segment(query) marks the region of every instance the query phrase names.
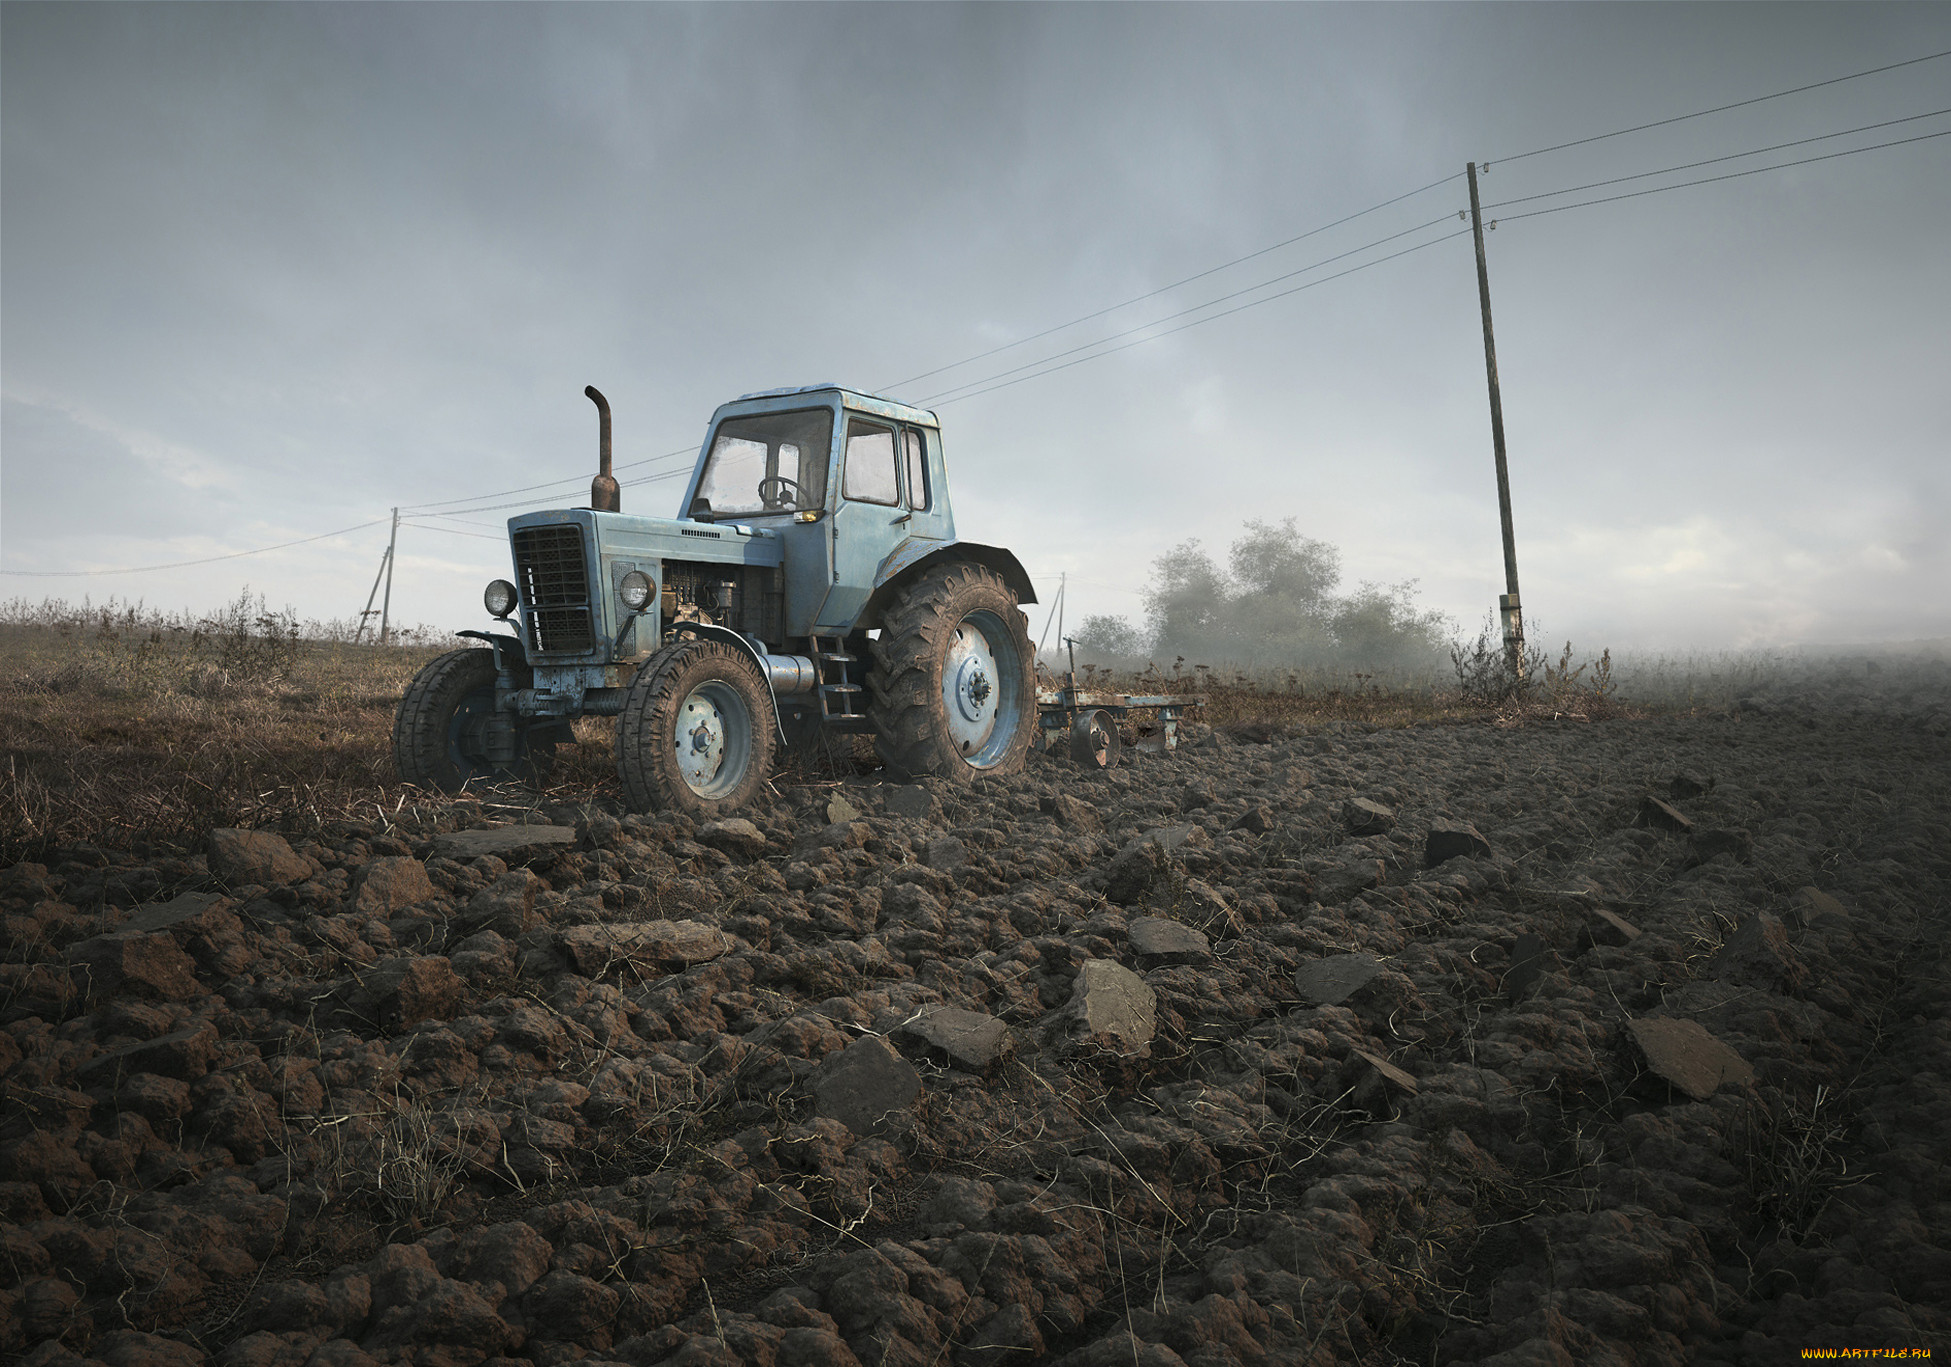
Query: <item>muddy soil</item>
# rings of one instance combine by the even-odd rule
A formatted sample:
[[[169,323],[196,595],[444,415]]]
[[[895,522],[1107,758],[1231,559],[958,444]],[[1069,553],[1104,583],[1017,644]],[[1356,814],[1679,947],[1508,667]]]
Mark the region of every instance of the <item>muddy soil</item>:
[[[979,787],[787,784],[744,818],[711,824],[486,799],[314,840],[218,831],[198,855],[75,848],[0,872],[6,963],[0,967],[0,1352],[28,1362],[298,1364],[564,1362],[774,1367],[1211,1367],[1312,1363],[1783,1363],[1805,1348],[1951,1348],[1951,974],[1945,965],[1951,756],[1941,695],[1892,707],[1760,703],[1709,719],[1191,733],[1175,755],[1137,754],[1107,776],[1037,755],[1024,775]]]

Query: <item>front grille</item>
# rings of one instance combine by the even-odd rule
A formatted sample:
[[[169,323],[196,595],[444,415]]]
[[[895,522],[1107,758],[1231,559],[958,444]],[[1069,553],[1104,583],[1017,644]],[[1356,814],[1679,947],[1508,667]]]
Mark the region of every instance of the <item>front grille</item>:
[[[591,649],[593,642],[588,607],[570,609],[564,608],[531,610],[528,617],[536,654],[580,654]]]
[[[531,649],[538,654],[584,653],[595,646],[582,532],[579,526],[555,524],[521,529],[511,536],[519,588],[530,632]]]

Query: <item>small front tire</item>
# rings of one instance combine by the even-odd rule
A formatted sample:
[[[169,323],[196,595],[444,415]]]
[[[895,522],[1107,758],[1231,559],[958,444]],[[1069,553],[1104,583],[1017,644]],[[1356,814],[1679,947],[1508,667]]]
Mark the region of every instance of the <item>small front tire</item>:
[[[629,807],[637,811],[674,808],[698,819],[715,819],[739,810],[756,796],[772,772],[776,726],[769,687],[749,658],[733,646],[717,641],[686,637],[664,648],[644,664],[631,684],[616,731],[617,769]]]
[[[397,711],[393,737],[397,771],[404,781],[452,793],[473,785],[503,781],[535,782],[545,774],[554,756],[557,724],[538,725],[523,717],[514,717],[518,747],[513,765],[497,766],[487,759],[486,728],[494,711],[497,674],[492,650],[464,649],[442,654],[422,668],[408,686]],[[528,669],[516,666],[516,687],[529,686]]]

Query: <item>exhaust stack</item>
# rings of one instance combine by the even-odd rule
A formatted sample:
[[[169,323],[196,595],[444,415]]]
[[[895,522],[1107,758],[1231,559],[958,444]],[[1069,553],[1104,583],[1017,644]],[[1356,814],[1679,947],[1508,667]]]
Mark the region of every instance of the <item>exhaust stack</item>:
[[[586,386],[585,393],[597,406],[600,417],[600,469],[592,482],[590,507],[597,511],[620,512],[620,488],[612,473],[612,428],[610,407],[605,397],[593,386]]]

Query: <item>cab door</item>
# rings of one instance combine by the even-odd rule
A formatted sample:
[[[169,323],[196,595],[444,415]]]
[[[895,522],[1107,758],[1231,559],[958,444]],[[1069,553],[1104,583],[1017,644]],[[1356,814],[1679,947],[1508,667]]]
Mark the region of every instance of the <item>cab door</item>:
[[[817,619],[816,631],[828,633],[849,631],[872,591],[876,571],[889,552],[907,536],[912,515],[904,505],[902,490],[902,434],[897,423],[845,412],[846,429],[841,452],[840,485],[833,516],[828,520],[833,581]]]
[[[903,424],[901,429],[902,457],[902,493],[909,520],[903,525],[904,537],[938,541],[953,540],[954,531],[946,497],[938,494],[941,466],[940,433],[933,429]]]

